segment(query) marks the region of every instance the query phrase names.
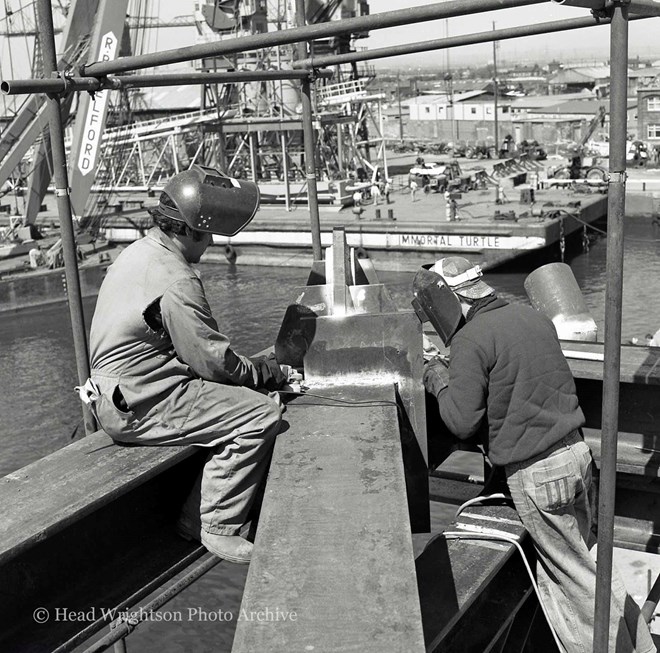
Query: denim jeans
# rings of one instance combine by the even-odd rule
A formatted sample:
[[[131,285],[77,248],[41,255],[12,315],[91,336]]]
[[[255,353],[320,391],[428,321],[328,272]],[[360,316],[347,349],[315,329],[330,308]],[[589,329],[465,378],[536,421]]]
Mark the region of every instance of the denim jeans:
[[[566,653],[592,653],[596,574],[596,564],[591,550],[596,541],[591,532],[592,518],[592,458],[590,449],[576,431],[548,451],[531,459],[504,467],[510,493],[521,521],[533,540],[537,555],[537,581],[544,607]],[[648,628],[641,615],[638,607],[626,591],[617,570],[613,567],[609,641],[609,653],[651,653],[656,651]]]

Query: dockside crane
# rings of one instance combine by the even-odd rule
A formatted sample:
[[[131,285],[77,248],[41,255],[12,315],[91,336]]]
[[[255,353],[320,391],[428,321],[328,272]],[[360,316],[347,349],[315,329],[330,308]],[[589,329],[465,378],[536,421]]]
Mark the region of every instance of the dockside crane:
[[[0,186],[7,182],[32,148],[32,159],[27,181],[27,197],[21,222],[25,227],[34,224],[52,175],[49,137],[47,132],[48,120],[43,95],[32,95],[22,106],[0,139]],[[62,55],[58,63],[58,69],[62,75],[87,60],[114,59],[118,54],[129,0],[74,0],[70,4],[63,36]],[[92,159],[98,155],[98,147],[107,111],[107,90],[94,96],[84,94],[79,96],[76,114],[72,149],[71,192],[72,205],[76,216],[81,215],[94,178]],[[61,103],[63,122],[69,122],[74,95],[70,94]]]
[[[607,113],[605,107],[601,105],[592,119],[587,129],[577,144],[572,147],[569,151],[569,164],[561,167],[554,171],[553,178],[560,179],[588,179],[604,181],[607,176],[607,170],[603,167],[593,162],[589,165],[585,165],[584,156],[587,143],[598,127],[603,127]]]

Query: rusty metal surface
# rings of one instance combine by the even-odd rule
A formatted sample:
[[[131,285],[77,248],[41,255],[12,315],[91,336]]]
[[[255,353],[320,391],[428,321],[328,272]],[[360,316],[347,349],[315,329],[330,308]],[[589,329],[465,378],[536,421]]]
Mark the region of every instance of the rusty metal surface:
[[[322,390],[325,399],[305,395],[290,404],[285,417],[291,426],[277,439],[240,614],[256,616],[254,620],[238,620],[233,653],[309,651],[411,652],[424,650],[421,619],[406,498],[405,482],[394,390],[390,384],[370,387],[356,386]],[[258,621],[256,615],[277,608],[282,616]]]

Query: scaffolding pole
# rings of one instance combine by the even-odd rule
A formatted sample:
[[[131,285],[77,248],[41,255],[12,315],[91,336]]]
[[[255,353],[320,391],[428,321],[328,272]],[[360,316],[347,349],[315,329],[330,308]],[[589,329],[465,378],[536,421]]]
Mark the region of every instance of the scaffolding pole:
[[[70,200],[67,168],[60,100],[57,95],[48,95],[46,101],[48,108],[55,192],[60,224],[60,233],[65,269],[66,286],[79,385],[84,385],[89,376],[89,359],[77,259],[77,250],[73,228],[73,221]],[[37,7],[41,29],[41,41],[44,76],[48,78],[57,72],[57,66],[53,21],[50,0],[38,0]],[[86,434],[94,432],[97,428],[95,420],[87,405],[81,402],[84,426]]]
[[[623,287],[623,266],[626,169],[628,32],[628,10],[617,1],[612,10],[610,56],[610,147],[609,168],[605,314],[601,460],[599,488],[597,568],[593,652],[600,653],[608,651],[613,550],[619,403],[622,291]]]
[[[512,27],[471,34],[459,35],[410,44],[391,46],[366,51],[352,52],[342,54],[317,56],[294,62],[293,68],[317,68],[391,57],[463,46],[551,33],[609,25],[609,18],[584,17],[578,18],[546,22],[534,25]],[[648,16],[634,16],[631,20],[646,18]]]
[[[309,71],[291,70],[279,70],[275,71],[260,71],[229,73],[191,73],[109,76],[101,78],[92,77],[66,76],[48,79],[2,80],[0,89],[4,94],[11,95],[34,93],[67,93],[73,91],[95,92],[107,89],[114,90],[129,88],[137,88],[228,83],[234,83],[288,79],[293,80],[305,79],[309,77]],[[331,78],[334,73],[330,70],[317,70],[314,74],[315,78]]]

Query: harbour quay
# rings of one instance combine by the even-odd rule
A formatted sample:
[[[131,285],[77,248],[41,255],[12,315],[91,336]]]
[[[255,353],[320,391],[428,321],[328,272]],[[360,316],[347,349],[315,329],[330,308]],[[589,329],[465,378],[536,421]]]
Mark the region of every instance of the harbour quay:
[[[607,212],[607,195],[598,187],[581,186],[532,190],[529,185],[513,186],[500,191],[494,186],[445,197],[444,193],[417,191],[414,198],[404,179],[397,179],[388,204],[383,198],[378,205],[371,200],[352,207],[320,206],[319,211],[322,247],[331,246],[333,228],[343,227],[348,245],[357,250],[358,256],[372,258],[378,270],[413,271],[423,264],[446,255],[462,255],[487,270],[533,253],[537,265],[540,255],[549,261],[561,259],[567,248],[582,247],[583,238],[596,232],[590,226],[605,225]],[[280,264],[308,266],[312,257],[312,242],[307,207],[299,206],[288,212],[282,206],[262,205],[254,219],[245,230],[231,238],[214,236],[214,245],[205,258],[241,264]],[[105,238],[116,243],[133,241],[150,222],[145,213],[144,224],[133,216],[129,224],[122,215],[105,219]]]

